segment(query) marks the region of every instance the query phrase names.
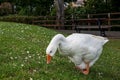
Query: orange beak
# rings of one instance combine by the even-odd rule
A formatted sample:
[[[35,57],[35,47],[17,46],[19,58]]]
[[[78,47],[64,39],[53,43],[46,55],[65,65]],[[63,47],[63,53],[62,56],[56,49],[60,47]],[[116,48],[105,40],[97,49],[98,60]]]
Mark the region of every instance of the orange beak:
[[[51,60],[51,57],[48,53],[47,55],[47,64],[49,64]]]

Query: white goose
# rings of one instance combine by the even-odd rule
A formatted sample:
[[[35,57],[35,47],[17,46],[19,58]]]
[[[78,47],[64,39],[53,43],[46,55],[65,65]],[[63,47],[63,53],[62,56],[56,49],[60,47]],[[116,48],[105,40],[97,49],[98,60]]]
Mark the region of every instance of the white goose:
[[[103,45],[110,40],[107,40],[109,39],[99,36],[97,36],[89,34],[83,34],[75,33],[71,35],[69,35],[69,36],[65,38],[62,34],[58,34],[54,36],[47,48],[46,50],[47,58],[47,64],[49,64],[51,60],[51,57],[55,54],[57,49],[58,49],[59,53],[65,56],[69,56],[67,57],[75,64],[76,68],[80,69],[82,72],[82,73],[87,75],[89,72],[89,68],[97,61],[101,54],[103,49]]]

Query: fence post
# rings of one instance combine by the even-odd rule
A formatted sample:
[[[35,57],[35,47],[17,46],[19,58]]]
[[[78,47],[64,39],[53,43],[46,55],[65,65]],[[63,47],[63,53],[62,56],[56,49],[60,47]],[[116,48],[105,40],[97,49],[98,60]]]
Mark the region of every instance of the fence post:
[[[111,17],[110,13],[108,13],[108,26],[112,25],[111,24],[111,19],[110,21]],[[109,27],[108,31],[110,31],[112,29]]]
[[[87,18],[90,19],[90,14],[89,15],[88,13]],[[90,22],[88,22],[88,25],[90,25]]]
[[[102,24],[100,18],[98,18],[97,21],[98,26],[100,31],[100,35],[104,37],[106,36],[105,31],[106,30],[103,30],[101,26]]]
[[[88,21],[87,22],[88,26],[90,26],[92,24]],[[90,19],[90,14],[87,15],[88,20]],[[88,30],[90,30],[89,28]]]

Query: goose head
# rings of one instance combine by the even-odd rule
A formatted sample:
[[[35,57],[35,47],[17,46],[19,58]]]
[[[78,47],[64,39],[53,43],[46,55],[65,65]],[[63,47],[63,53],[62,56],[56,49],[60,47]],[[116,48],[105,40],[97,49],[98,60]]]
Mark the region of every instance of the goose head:
[[[54,56],[55,52],[56,54],[57,49],[57,45],[55,45],[49,44],[49,45],[46,50],[47,60],[47,64],[49,64],[51,60],[52,56]]]
[[[65,38],[62,34],[58,34],[54,36],[50,42],[46,50],[47,60],[47,64],[49,64],[51,60],[52,56],[54,56],[55,52],[56,54],[57,49],[59,46],[59,44],[63,42],[64,40],[65,42]]]

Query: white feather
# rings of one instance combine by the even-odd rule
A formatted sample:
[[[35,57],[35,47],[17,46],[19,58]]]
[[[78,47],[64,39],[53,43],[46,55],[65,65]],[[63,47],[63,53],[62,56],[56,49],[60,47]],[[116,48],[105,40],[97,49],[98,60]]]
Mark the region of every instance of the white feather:
[[[51,55],[52,56],[54,55],[57,49],[58,49],[58,50],[61,55],[68,56],[69,59],[77,66],[83,69],[86,68],[85,65],[86,62],[89,62],[90,63],[90,67],[98,60],[101,54],[103,49],[103,45],[110,40],[107,40],[109,39],[99,36],[97,36],[89,34],[83,34],[75,33],[71,35],[69,35],[69,36],[65,38],[62,34],[58,34],[54,36],[47,48],[46,51],[46,53]]]

